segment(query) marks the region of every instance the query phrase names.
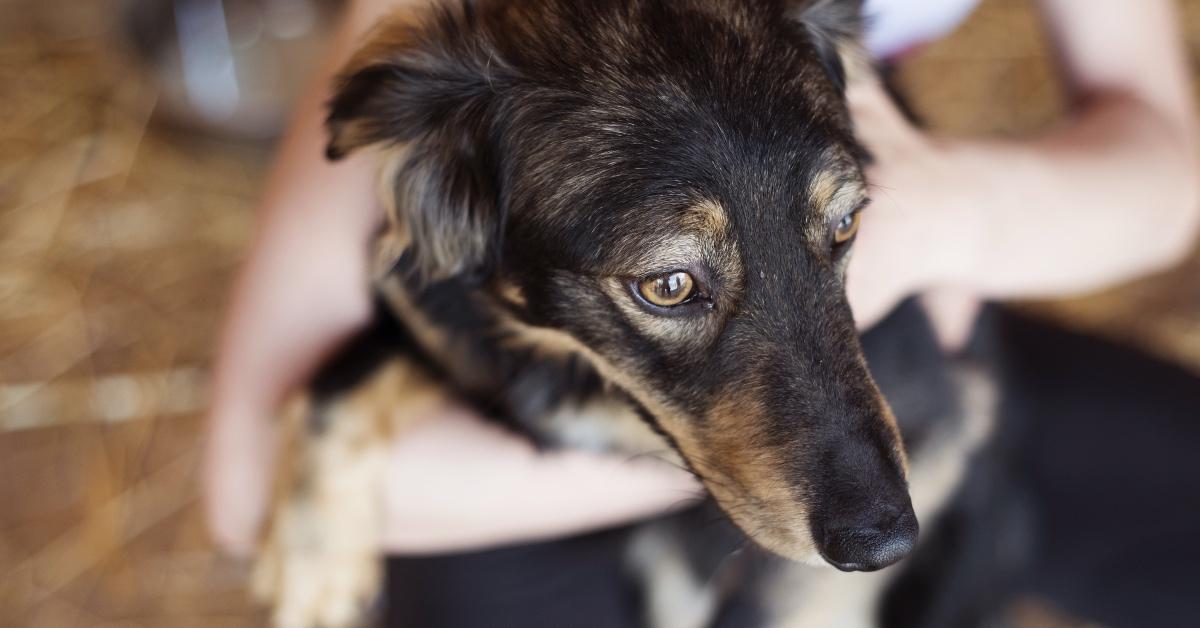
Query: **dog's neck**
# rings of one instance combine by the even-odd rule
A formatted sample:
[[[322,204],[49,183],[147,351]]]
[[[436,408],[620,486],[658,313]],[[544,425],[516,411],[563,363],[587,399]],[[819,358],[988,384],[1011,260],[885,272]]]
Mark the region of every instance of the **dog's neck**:
[[[479,285],[460,279],[450,279],[423,286],[405,278],[405,273],[395,270],[376,281],[376,290],[396,319],[404,326],[416,347],[454,390],[492,418],[503,421],[538,439],[538,420],[567,401],[582,401],[604,393],[606,385],[582,355],[556,347],[548,347],[522,332],[515,313]]]

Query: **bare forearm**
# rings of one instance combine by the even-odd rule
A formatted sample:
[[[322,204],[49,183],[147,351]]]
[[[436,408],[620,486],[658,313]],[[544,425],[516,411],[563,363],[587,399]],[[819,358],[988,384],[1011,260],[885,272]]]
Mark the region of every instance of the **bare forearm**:
[[[661,514],[672,507],[691,505],[701,493],[699,483],[688,474],[656,460],[601,455],[582,451],[539,452],[531,443],[460,408],[449,407],[397,438],[390,455],[386,499],[385,547],[396,553],[419,554],[466,550],[577,534]]]
[[[943,268],[947,281],[998,298],[1058,296],[1086,291],[1155,271],[1178,261],[1193,244],[1200,213],[1200,203],[1194,127],[1190,120],[1173,117],[1131,98],[1106,96],[1083,108],[1069,123],[1038,138],[1026,141],[948,141],[941,145],[953,180],[971,182],[976,194],[962,199],[961,222],[968,237],[954,238],[958,251],[952,257],[963,262]]]
[[[276,437],[272,416],[283,395],[305,378],[326,352],[366,321],[371,312],[367,288],[367,240],[380,219],[373,182],[373,166],[365,160],[353,160],[334,166],[323,159],[323,110],[335,73],[378,13],[400,2],[371,0],[356,2],[338,28],[323,66],[316,71],[298,103],[260,202],[255,240],[238,280],[226,320],[214,374],[206,480],[211,530],[220,544],[237,551],[247,551],[265,509]]]
[[[249,411],[268,412],[279,402],[278,395],[303,377],[327,348],[367,319],[369,312],[367,284],[367,249],[370,236],[382,218],[376,195],[373,164],[366,157],[333,164],[324,159],[324,106],[338,68],[357,46],[375,18],[389,8],[414,4],[416,0],[369,0],[352,3],[331,41],[325,64],[315,72],[293,113],[260,202],[255,240],[238,282],[224,336],[217,373],[216,402],[252,405]]]

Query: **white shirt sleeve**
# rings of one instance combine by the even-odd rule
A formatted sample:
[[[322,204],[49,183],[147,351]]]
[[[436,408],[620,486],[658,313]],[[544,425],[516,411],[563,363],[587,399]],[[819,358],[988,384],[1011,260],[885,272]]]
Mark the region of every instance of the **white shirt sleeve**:
[[[952,30],[971,12],[979,0],[866,0],[864,6],[866,25],[866,44],[869,51],[878,58],[886,58],[900,53],[914,46],[940,37]]]

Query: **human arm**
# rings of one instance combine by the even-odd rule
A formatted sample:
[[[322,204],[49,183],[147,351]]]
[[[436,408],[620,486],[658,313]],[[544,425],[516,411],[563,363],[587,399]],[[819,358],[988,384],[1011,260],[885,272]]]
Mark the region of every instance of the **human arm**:
[[[1074,106],[1066,120],[1045,134],[1017,140],[975,140],[929,136],[911,127],[874,83],[857,86],[850,97],[860,135],[878,160],[869,173],[876,201],[866,212],[850,270],[849,295],[861,324],[869,326],[906,295],[928,291],[999,299],[1071,296],[1173,265],[1190,249],[1200,215],[1196,131],[1188,75],[1171,1],[1159,0],[1138,3],[1042,0],[1043,11]],[[958,308],[960,319],[970,308]]]
[[[279,434],[272,418],[282,398],[305,380],[325,356],[370,319],[368,244],[383,217],[375,196],[375,166],[368,157],[355,156],[336,164],[325,161],[324,106],[337,69],[359,44],[372,23],[386,11],[415,6],[425,0],[360,0],[350,3],[323,65],[301,98],[263,194],[255,238],[239,278],[228,314],[215,368],[204,479],[209,529],[218,545],[238,555],[251,552],[266,514]],[[658,513],[696,493],[696,483],[684,472],[652,462],[634,463],[582,452],[543,455],[512,435],[487,425],[482,418],[448,407],[397,440],[387,498],[389,521],[384,525],[391,548],[413,552],[470,548],[573,533]],[[429,477],[442,478],[439,491],[430,491]],[[471,489],[480,482],[490,486],[485,496]]]

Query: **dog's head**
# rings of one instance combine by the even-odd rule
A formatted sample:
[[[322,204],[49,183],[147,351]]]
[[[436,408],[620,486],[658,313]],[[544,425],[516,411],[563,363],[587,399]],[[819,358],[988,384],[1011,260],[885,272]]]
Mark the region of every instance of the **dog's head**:
[[[897,425],[867,370],[843,287],[844,269],[867,191],[843,95],[845,76],[838,49],[854,38],[857,4],[853,0],[478,0],[439,9],[415,23],[399,18],[384,25],[348,68],[331,105],[329,155],[334,159],[366,144],[383,148],[389,165],[384,178],[396,237],[425,281],[466,278],[520,312],[521,325],[555,338],[594,361],[596,368],[640,404],[736,523],[766,548],[797,560],[821,556],[843,570],[868,570],[888,565],[909,552],[916,535]]]

